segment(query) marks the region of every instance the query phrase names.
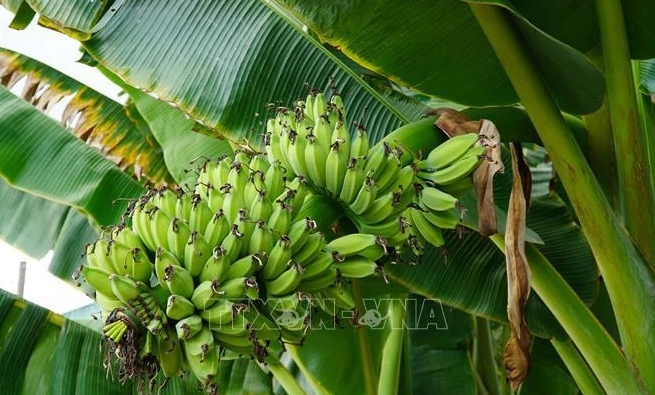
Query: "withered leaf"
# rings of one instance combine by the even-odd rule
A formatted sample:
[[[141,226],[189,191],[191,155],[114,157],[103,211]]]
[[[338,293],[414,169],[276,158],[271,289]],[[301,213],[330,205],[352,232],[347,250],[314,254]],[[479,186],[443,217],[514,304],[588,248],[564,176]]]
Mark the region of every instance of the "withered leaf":
[[[513,391],[517,391],[528,372],[530,367],[529,347],[530,343],[530,335],[524,320],[524,307],[530,292],[530,271],[524,249],[527,207],[523,184],[527,181],[522,179],[519,162],[524,158],[516,152],[521,149],[520,144],[511,144],[513,182],[509,203],[505,238],[506,250],[506,261],[508,292],[508,301],[507,310],[511,333],[510,338],[505,348],[504,361],[507,378]]]
[[[480,129],[480,121],[472,121],[462,113],[453,109],[447,108],[438,108],[429,112],[428,115],[437,115],[439,116],[435,123],[436,126],[441,130],[450,138],[463,134],[470,133],[477,133]]]
[[[501,152],[500,135],[496,127],[491,121],[485,120],[481,120],[480,129],[478,133],[480,137],[480,142],[487,148],[486,155],[487,160],[483,161],[473,173],[473,180],[475,188],[479,215],[478,226],[478,232],[484,236],[489,236],[497,232],[497,223],[493,192],[493,178],[495,174],[504,172],[504,165],[501,158]]]

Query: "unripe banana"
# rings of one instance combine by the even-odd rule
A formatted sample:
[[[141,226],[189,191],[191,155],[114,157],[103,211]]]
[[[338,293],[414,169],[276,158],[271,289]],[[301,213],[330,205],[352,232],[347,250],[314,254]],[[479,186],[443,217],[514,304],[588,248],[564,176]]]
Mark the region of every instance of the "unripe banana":
[[[454,196],[462,196],[466,194],[474,189],[474,184],[472,174],[460,179],[450,184],[446,185],[440,185],[439,188],[444,192],[450,194]]]
[[[332,142],[339,141],[342,146],[343,151],[347,163],[347,159],[354,155],[351,154],[350,150],[352,143],[350,135],[345,118],[345,111],[339,110],[337,113],[337,121],[331,124],[334,128],[331,137],[330,141]]]
[[[178,339],[184,340],[188,339],[194,336],[200,332],[203,327],[203,321],[200,315],[194,314],[177,322],[175,326]]]
[[[287,234],[291,221],[292,211],[292,207],[288,205],[283,202],[276,202],[274,209],[271,215],[267,221],[267,226],[275,232],[281,235]]]
[[[358,222],[357,227],[360,233],[364,233],[382,237],[389,238],[395,235],[400,232],[400,224],[399,217],[395,216],[387,216],[383,221],[371,224],[372,223]]]
[[[96,303],[101,307],[102,311],[103,317],[108,317],[112,311],[116,310],[115,309],[124,307],[124,303],[118,299],[114,297],[110,296],[97,292],[96,291],[95,296]],[[113,295],[113,289],[112,292]]]
[[[239,216],[239,210],[245,209],[245,203],[243,197],[243,189],[238,189],[230,184],[225,184],[223,189],[224,193],[224,199],[222,208],[225,215],[229,223],[235,223]]]
[[[326,188],[333,196],[338,197],[341,191],[346,171],[348,167],[349,152],[348,148],[345,144],[344,140],[336,139],[332,144],[326,159],[325,172]]]
[[[275,279],[265,281],[266,290],[269,295],[276,296],[281,296],[286,295],[293,291],[298,286],[302,280],[303,269],[301,266],[294,263],[288,269],[283,272]]]
[[[230,267],[231,262],[225,252],[226,252],[224,248],[220,246],[215,246],[212,252],[212,256],[207,259],[199,276],[199,280],[200,282],[216,280],[220,282],[226,278]]]
[[[168,250],[181,262],[183,262],[185,258],[185,249],[191,235],[191,231],[186,223],[178,217],[174,217],[170,222],[168,227],[167,240]]]
[[[200,316],[209,324],[209,328],[213,331],[219,330],[224,326],[228,325],[235,319],[235,311],[234,309],[235,303],[226,299],[219,299],[209,307],[200,312]]]
[[[96,242],[87,246],[86,249],[87,264],[90,266],[99,268],[110,273],[114,273],[114,268],[112,263],[109,257],[109,251],[110,245],[108,241],[104,239],[98,239]]]
[[[300,105],[300,108],[302,108],[304,116],[312,120],[314,119],[314,103],[315,99],[314,92],[310,92],[306,98],[304,104],[305,105]]]
[[[165,280],[166,275],[165,270],[167,267],[172,265],[177,266],[181,266],[180,262],[175,257],[172,253],[162,247],[158,247],[155,254],[155,274],[158,279],[160,284],[165,288],[163,289],[169,290]]]
[[[195,307],[193,303],[188,299],[180,295],[171,295],[167,301],[166,312],[166,316],[172,319],[176,320],[180,320],[190,316],[195,313]]]
[[[441,229],[435,226],[430,222],[423,216],[423,212],[419,209],[414,208],[410,211],[412,216],[409,218],[412,224],[415,228],[420,236],[428,242],[435,246],[435,247],[439,247],[443,245],[444,241]]]
[[[442,191],[436,188],[426,186],[418,193],[418,200],[420,204],[433,211],[444,211],[456,208],[458,204],[458,199],[453,196]]]
[[[341,274],[343,277],[354,278],[364,278],[375,274],[378,269],[378,265],[373,261],[360,256],[352,256],[347,258],[343,261],[336,264],[334,266]]]
[[[86,282],[96,291],[96,295],[101,294],[109,298],[117,298],[113,291],[109,277],[112,273],[109,272],[101,268],[88,265],[82,267],[82,273]]]
[[[196,335],[191,337],[187,339],[182,340],[187,356],[207,356],[210,352],[210,350],[216,350],[214,343],[213,335],[210,329],[205,325],[203,325]]]
[[[145,252],[141,249],[137,247],[132,250],[131,259],[131,274],[134,279],[145,283],[149,283],[153,270],[153,266]]]
[[[366,175],[364,171],[365,160],[354,157],[350,157],[347,168],[345,172],[339,197],[342,201],[348,204],[352,203],[355,199],[365,179]]]
[[[179,340],[173,329],[167,326],[161,336],[157,336],[157,357],[162,371],[165,377],[175,377],[180,375],[181,373],[183,358],[183,354]]]
[[[268,199],[266,190],[260,190],[257,194],[253,200],[251,205],[249,209],[249,213],[250,217],[253,221],[261,220],[265,220],[269,218],[273,210],[273,206],[270,200]]]
[[[189,223],[189,227],[192,231],[196,231],[203,234],[206,230],[207,226],[212,219],[213,215],[212,211],[206,203],[201,199],[199,195],[193,195],[192,202],[192,206],[190,214]]]
[[[312,280],[323,275],[325,271],[331,267],[335,261],[335,257],[333,253],[329,252],[320,252],[313,261],[308,264],[304,267],[303,281]]]
[[[474,133],[467,133],[452,137],[432,150],[424,160],[417,162],[417,166],[420,170],[435,171],[446,167],[454,163],[464,155],[475,144],[479,141],[479,136]],[[481,151],[478,155],[482,155]]]
[[[220,283],[216,280],[209,281],[204,281],[199,284],[194,290],[191,299],[192,302],[195,307],[200,310],[203,310],[211,306],[217,299],[221,298],[222,293],[219,291]]]
[[[214,334],[215,342],[222,347],[235,351],[241,354],[249,355],[253,353],[254,347],[249,337],[240,335],[238,336],[225,334],[215,330]]]
[[[292,256],[292,249],[290,245],[291,241],[287,236],[282,236],[272,249],[262,270],[262,275],[264,279],[269,280],[276,278],[285,270]]]
[[[132,213],[132,229],[138,236],[142,240],[144,245],[153,252],[157,247],[157,245],[150,225],[151,219],[150,213],[152,212],[154,206],[150,203],[146,204],[137,203],[136,207]]]
[[[235,308],[234,316],[231,321],[227,322],[223,322],[219,324],[213,325],[210,324],[210,328],[213,331],[214,335],[221,334],[231,336],[239,336],[247,338],[250,336],[249,323],[242,313],[238,312],[238,308]],[[246,306],[244,305],[237,305],[235,306]]]
[[[194,287],[194,282],[191,273],[186,269],[178,265],[170,265],[165,268],[164,277],[165,283],[171,294],[184,296],[186,299],[190,298],[193,293]]]
[[[394,197],[393,193],[388,193],[383,195],[379,195],[371,204],[360,216],[361,222],[370,223],[375,223],[383,221],[391,216],[394,208],[393,204],[394,202]]]
[[[353,202],[349,204],[350,209],[357,215],[363,214],[372,204],[376,197],[378,188],[373,179],[367,176],[357,194],[357,196]]]
[[[212,255],[212,247],[207,242],[202,235],[193,230],[185,247],[184,256],[184,267],[190,272],[191,276],[196,277],[200,275],[208,258]]]
[[[242,277],[248,277],[252,276],[255,272],[264,266],[264,258],[261,253],[253,253],[255,254],[248,255],[237,260],[230,265],[229,270],[226,276],[226,280]]]
[[[259,285],[254,277],[238,277],[236,278],[228,279],[219,285],[219,293],[222,298],[239,300],[245,298],[256,299],[258,296]]]
[[[343,309],[350,310],[355,308],[355,302],[350,287],[347,283],[343,282],[335,286],[326,288],[321,291],[322,296],[326,299],[331,299],[337,307]]]
[[[292,170],[293,170],[294,174],[299,175],[307,176],[308,172],[305,154],[305,150],[307,149],[307,131],[302,126],[297,129],[290,129],[288,133],[290,142],[288,146],[287,157]]]
[[[302,280],[299,284],[297,288],[298,291],[312,293],[321,291],[325,289],[334,285],[337,279],[338,273],[336,268],[332,267],[329,267],[310,279],[304,278]]]
[[[267,121],[267,132],[264,134],[263,141],[267,155],[267,159],[272,164],[275,160],[279,161],[285,157],[281,151],[280,142],[280,134],[276,129],[275,122],[276,122],[274,118],[269,118]]]
[[[211,220],[208,224],[203,234],[205,239],[210,246],[214,246],[221,242],[225,238],[228,233],[230,229],[230,224],[224,214],[222,209],[219,209],[213,216]]]
[[[377,246],[381,249],[384,244],[384,240],[377,236],[371,234],[359,233],[353,233],[345,235],[333,240],[327,244],[325,250],[331,252],[335,252],[343,257],[347,257],[357,255],[371,246]]]
[[[318,92],[313,99],[313,103],[311,117],[315,122],[328,111],[328,102],[326,97],[323,92]]]
[[[313,184],[319,187],[325,187],[326,183],[326,161],[328,156],[328,146],[323,146],[319,138],[318,138],[313,134],[308,134],[305,151],[304,153],[307,172],[302,174],[306,174]],[[321,122],[325,123],[323,119]],[[327,127],[326,124],[323,126]]]
[[[178,196],[175,208],[175,216],[186,222],[190,215],[192,203],[191,202],[191,193],[180,193]]]
[[[196,337],[183,341],[185,356],[189,369],[200,383],[202,383],[206,392],[216,391],[216,385],[212,382],[218,373],[219,363],[217,350],[212,337],[212,346],[204,347],[205,351],[200,354],[195,354],[193,353],[195,349],[186,344],[190,341]]]
[[[244,235],[240,232],[237,225],[233,223],[231,230],[223,240],[220,246],[224,249],[224,253],[227,257],[230,262],[234,261],[239,255],[241,250],[243,241],[242,240]]]
[[[287,197],[286,201],[291,201],[292,211],[292,219],[294,219],[299,211],[302,207],[306,198],[308,191],[307,183],[305,178],[300,176],[293,179],[287,184]]]
[[[300,250],[300,249],[305,243],[311,233],[316,229],[317,225],[313,219],[309,217],[304,218],[295,222],[290,226],[289,231],[287,235],[290,240],[290,245],[293,255]]]
[[[316,232],[309,235],[302,246],[298,250],[296,253],[293,253],[293,258],[296,263],[304,267],[311,263],[317,256],[321,251],[325,243],[325,235],[321,232]]]
[[[419,178],[433,182],[438,185],[447,185],[452,184],[463,178],[468,176],[481,162],[483,160],[477,155],[472,155],[470,156],[466,156],[457,161],[449,166],[433,172],[419,171],[417,175]]]
[[[167,188],[163,188],[157,192],[153,199],[153,204],[165,213],[171,218],[177,215],[175,213],[175,208],[177,204],[178,197],[176,193]]]
[[[384,193],[390,189],[395,189],[394,183],[397,180],[401,170],[399,159],[393,153],[389,155],[382,171],[375,179],[376,184],[378,185],[378,189],[379,193]]]
[[[266,187],[267,195],[270,198],[277,196],[284,191],[284,174],[285,170],[279,160],[274,160],[276,161],[271,161],[271,165],[265,174],[264,182]]]
[[[368,155],[369,147],[369,142],[366,130],[362,127],[360,125],[357,129],[357,134],[355,138],[352,143],[350,150],[350,157],[361,158],[359,157],[364,157]]]
[[[391,148],[387,143],[383,142],[379,142],[369,150],[366,159],[366,163],[364,171],[368,176],[375,180],[384,170],[386,166],[387,161],[389,160],[388,157],[391,153]]]
[[[148,287],[143,283],[134,281],[132,278],[120,276],[114,274],[110,274],[109,279],[112,292],[116,297],[124,303],[129,305],[132,301],[138,298],[142,292],[148,292]]]
[[[436,212],[428,211],[423,211],[423,216],[431,223],[435,226],[444,229],[454,229],[461,224],[461,215],[456,208],[451,210],[441,211]]]
[[[250,239],[249,243],[248,254],[260,253],[264,253],[267,255],[271,250],[275,244],[275,240],[272,231],[266,226],[264,220],[258,221]]]

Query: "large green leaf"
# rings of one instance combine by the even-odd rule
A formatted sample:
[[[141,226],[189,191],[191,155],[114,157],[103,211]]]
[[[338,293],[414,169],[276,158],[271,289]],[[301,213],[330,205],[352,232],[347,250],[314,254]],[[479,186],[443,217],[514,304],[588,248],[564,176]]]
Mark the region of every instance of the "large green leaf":
[[[139,180],[143,179],[148,182],[157,186],[173,182],[163,160],[162,149],[149,131],[139,129],[134,120],[134,114],[120,104],[54,69],[42,63],[15,52],[0,48],[0,82],[10,90],[18,81],[25,82],[21,96],[37,108],[50,115],[60,118],[61,124],[86,143],[99,149],[101,153],[126,172]],[[57,103],[68,101],[62,113],[57,113]]]
[[[43,114],[4,88],[0,88],[0,169],[0,175],[13,187],[65,204],[74,206],[92,218],[97,224],[106,225],[117,223],[127,205],[127,201],[118,199],[132,199],[143,193],[143,187],[124,173],[95,150],[88,146],[57,124],[56,121]]]
[[[163,101],[172,102],[193,118],[219,133],[233,138],[246,137],[255,144],[261,139],[267,103],[280,103],[286,105],[305,95],[301,92],[305,84],[322,89],[329,89],[330,78],[343,95],[352,120],[363,117],[374,141],[406,120],[390,103],[317,43],[266,2],[252,0],[236,2],[226,1],[162,2],[154,0],[125,1],[112,19],[89,40],[84,45],[89,54],[128,83],[146,92],[151,92]]]
[[[324,40],[360,63],[402,85],[426,93],[464,104],[478,106],[509,104],[518,101],[516,94],[466,3],[456,0],[428,1],[401,3],[394,1],[377,2],[373,7],[367,1],[333,2],[286,0],[282,2]],[[523,36],[529,44],[556,99],[564,110],[573,113],[588,113],[600,106],[604,92],[603,75],[579,52],[541,31],[507,2],[494,2],[509,9]]]
[[[77,267],[86,263],[85,253],[87,244],[92,243],[98,238],[98,231],[93,227],[88,218],[74,209],[70,209],[60,230],[58,238],[53,247],[54,253],[49,266],[49,271],[56,276],[67,281],[72,282],[72,275]]]
[[[39,21],[43,25],[73,36],[74,37],[80,39],[86,38],[101,15],[108,0],[98,0],[94,1],[82,0],[69,0],[63,1],[41,0],[26,0],[27,3],[38,13],[42,16]],[[111,1],[114,3],[120,3],[120,1]]]
[[[4,371],[0,384],[0,393],[16,395],[26,394],[67,395],[113,395],[138,394],[138,386],[133,381],[122,384],[108,374],[103,364],[104,352],[101,346],[101,334],[37,306],[17,299],[12,295],[0,290],[0,368]],[[271,376],[266,374],[252,361],[245,359],[232,361],[221,361],[220,366],[221,377],[220,382],[221,393],[229,394],[244,393],[262,394],[271,392]],[[195,378],[187,374],[183,379],[172,378],[159,393],[163,395],[172,395],[200,393],[197,389]]]
[[[59,235],[60,229],[69,211],[68,207],[21,191],[11,187],[4,180],[0,179],[0,195],[2,199],[2,206],[0,206],[0,237],[13,246],[38,259],[42,258],[53,246]]]

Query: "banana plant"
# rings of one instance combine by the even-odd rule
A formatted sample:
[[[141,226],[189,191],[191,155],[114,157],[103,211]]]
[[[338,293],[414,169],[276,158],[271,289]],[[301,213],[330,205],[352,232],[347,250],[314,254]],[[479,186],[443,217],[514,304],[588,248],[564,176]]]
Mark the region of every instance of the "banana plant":
[[[0,211],[0,237],[38,258],[55,249],[50,271],[67,280],[83,260],[82,253],[105,229],[120,222],[131,201],[162,185],[187,187],[199,176],[191,170],[199,158],[213,158],[246,148],[263,149],[266,124],[272,109],[288,106],[307,96],[308,89],[340,93],[350,121],[365,129],[372,145],[403,125],[415,125],[435,107],[453,107],[471,119],[492,121],[508,149],[501,158],[507,171],[494,177],[493,193],[500,234],[444,231],[444,246],[427,245],[419,265],[400,264],[384,267],[388,284],[376,277],[352,281],[357,312],[384,312],[381,316],[342,317],[341,324],[310,331],[303,344],[289,344],[273,351],[265,362],[248,358],[220,361],[220,392],[283,393],[451,393],[474,394],[540,393],[573,394],[647,394],[655,392],[655,349],[653,304],[655,284],[655,248],[648,238],[655,227],[654,177],[648,166],[654,153],[655,34],[648,26],[655,7],[647,0],[566,2],[557,6],[518,1],[395,1],[331,3],[276,0],[170,2],[123,0],[94,2],[51,0],[0,0],[1,4],[15,15],[10,27],[23,29],[36,17],[39,23],[80,41],[83,61],[117,82],[130,99],[121,105],[48,66],[11,51],[0,49],[0,190],[5,204]],[[98,349],[98,324],[86,319],[80,325],[4,294],[0,296],[0,366],[15,373],[0,381],[1,393],[33,393],[62,388],[63,393],[134,393],[140,384],[107,378]],[[505,266],[513,252],[510,237],[516,205],[515,185],[526,180],[511,170],[510,143],[522,143],[533,175],[525,229],[525,262],[531,271],[531,291],[520,319],[534,337],[527,345],[532,363],[522,383],[505,383],[502,346],[517,333],[507,305],[512,275]],[[341,215],[328,193],[306,208],[326,228]],[[403,142],[426,154],[447,138],[435,129]],[[188,375],[164,385],[163,393],[192,393],[195,383]],[[473,229],[478,212],[475,195],[461,197]],[[58,121],[46,115],[64,97],[71,98]],[[345,221],[339,231],[352,234],[352,225]]]

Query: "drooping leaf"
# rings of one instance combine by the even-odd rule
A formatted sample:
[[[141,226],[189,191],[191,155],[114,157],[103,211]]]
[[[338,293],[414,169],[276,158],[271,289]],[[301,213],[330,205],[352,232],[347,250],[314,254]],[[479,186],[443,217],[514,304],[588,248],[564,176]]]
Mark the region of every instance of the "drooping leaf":
[[[513,391],[516,392],[527,375],[531,365],[530,352],[531,335],[525,324],[524,308],[530,293],[530,269],[525,253],[525,240],[526,218],[530,197],[529,191],[531,186],[529,169],[523,158],[520,143],[512,143],[510,147],[512,160],[512,169],[513,181],[508,210],[506,233],[505,232],[507,282],[508,286],[508,298],[507,305],[508,319],[510,326],[510,338],[506,345],[504,355],[504,362],[507,379]]]
[[[15,52],[0,48],[0,82],[9,89],[20,82],[25,83],[21,96],[37,108],[50,115],[57,116],[63,126],[70,129],[72,133],[91,146],[98,148],[103,155],[138,180],[144,179],[148,183],[158,186],[173,182],[164,163],[160,146],[149,131],[139,129],[131,117],[129,109],[71,78],[42,63]],[[67,103],[61,114],[56,113],[59,102]]]
[[[2,202],[0,209],[0,237],[13,246],[38,259],[42,258],[52,247],[59,236],[60,229],[69,211],[68,207],[21,191],[13,188],[0,178],[0,195]]]
[[[103,10],[108,1],[106,0],[89,1],[85,0],[69,0],[65,1],[41,0],[27,0],[31,7],[41,15],[39,22],[44,25],[53,29],[72,36],[78,39],[83,39],[88,37],[94,25],[100,17]],[[116,1],[113,3],[120,3],[120,1]]]
[[[92,148],[88,146],[57,124],[54,120],[43,114],[4,88],[0,88],[0,140],[0,176],[14,187],[48,199],[75,207],[92,218],[95,223],[102,225],[114,224],[118,222],[127,205],[127,201],[118,199],[131,199],[140,195],[144,188],[121,171]]]
[[[467,5],[459,0],[425,1],[400,4],[392,1],[378,2],[374,7],[365,1],[334,3],[285,0],[280,2],[287,7],[324,40],[361,64],[401,85],[425,93],[472,106],[504,105],[519,101],[505,74]],[[531,23],[508,2],[496,1],[492,3],[508,8],[522,35],[530,46],[557,101],[564,110],[573,113],[588,113],[600,106],[604,92],[603,76],[581,53],[548,35]]]
[[[84,255],[86,245],[95,241],[98,235],[96,229],[92,226],[87,217],[81,214],[74,209],[70,209],[62,225],[57,239],[53,247],[54,252],[48,268],[51,273],[56,276],[67,281],[72,282],[71,276],[77,267],[86,263],[86,259]]]

